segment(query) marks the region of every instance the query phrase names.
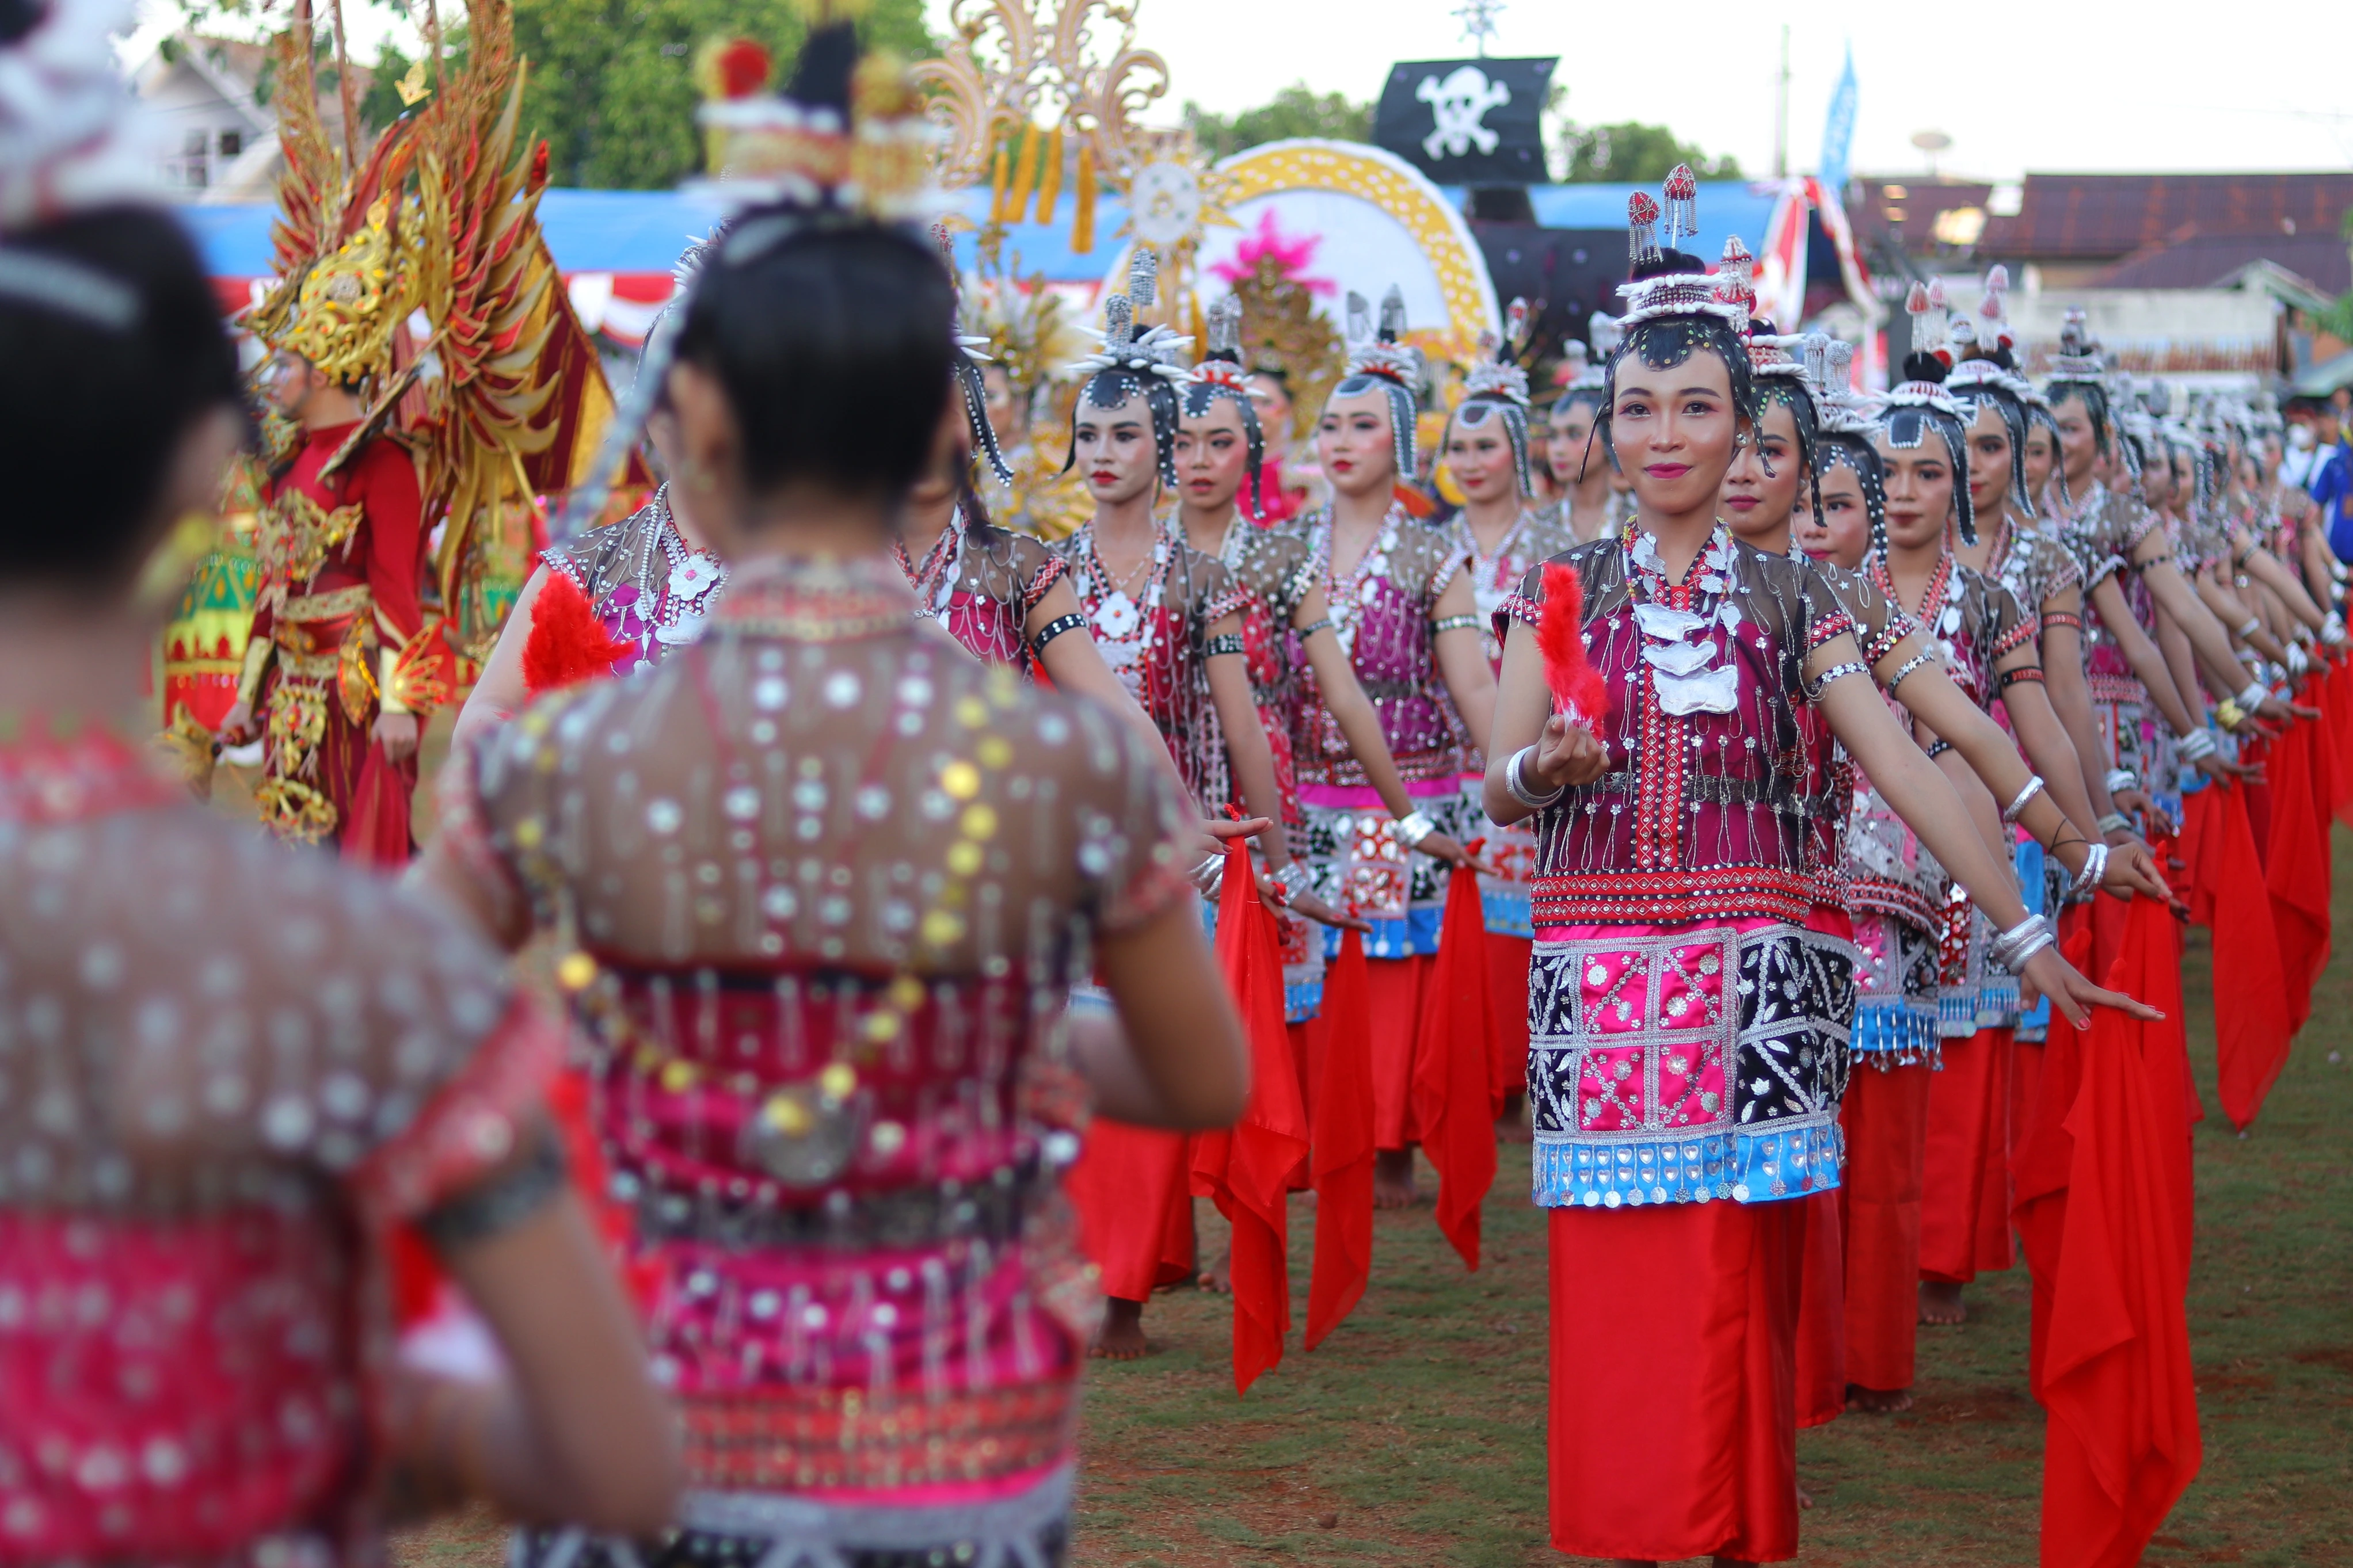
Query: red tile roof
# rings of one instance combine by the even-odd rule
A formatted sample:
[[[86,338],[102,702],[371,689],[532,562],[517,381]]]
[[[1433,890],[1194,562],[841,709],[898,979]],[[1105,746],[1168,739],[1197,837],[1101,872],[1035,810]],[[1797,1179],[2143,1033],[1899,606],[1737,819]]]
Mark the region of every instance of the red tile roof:
[[[1989,258],[2094,261],[2116,258],[2176,236],[2187,226],[2202,236],[2337,236],[2345,213],[2353,207],[2353,174],[2147,174],[2144,175],[2029,174],[2018,215],[1990,218],[1978,249]]]

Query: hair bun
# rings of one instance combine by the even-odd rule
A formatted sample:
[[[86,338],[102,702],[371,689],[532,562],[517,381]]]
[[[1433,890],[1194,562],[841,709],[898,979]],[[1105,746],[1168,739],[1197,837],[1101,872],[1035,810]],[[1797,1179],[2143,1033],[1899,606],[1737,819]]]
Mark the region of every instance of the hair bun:
[[[1708,273],[1707,264],[1696,256],[1678,249],[1669,248],[1634,261],[1630,270],[1631,280],[1638,281],[1662,276]]]
[[[1903,379],[1907,382],[1920,382],[1939,385],[1944,384],[1949,372],[1941,358],[1933,353],[1923,351],[1915,351],[1905,356],[1903,367]]]

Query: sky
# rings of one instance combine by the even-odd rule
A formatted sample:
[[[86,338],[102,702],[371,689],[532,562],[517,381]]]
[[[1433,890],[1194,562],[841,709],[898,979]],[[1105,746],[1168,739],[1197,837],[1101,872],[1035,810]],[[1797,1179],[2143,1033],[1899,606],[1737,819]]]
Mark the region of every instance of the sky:
[[[1788,26],[1790,169],[1816,170],[1829,98],[1851,43],[1861,89],[1852,168],[1857,174],[1921,174],[1928,164],[1910,138],[1931,129],[1953,139],[1939,161],[1947,174],[2013,181],[2024,173],[2353,169],[2353,8],[2338,5],[2221,6],[2161,0],[2136,9],[2062,0],[2030,7],[1863,5],[1788,0],[1774,7],[1705,0],[1603,7],[1571,0],[1504,0],[1490,54],[1558,55],[1569,116],[1584,122],[1661,121],[1712,154],[1735,153],[1749,174],[1771,172],[1780,26]],[[1172,80],[1166,102],[1230,112],[1262,102],[1292,81],[1366,100],[1377,95],[1392,61],[1468,55],[1451,0],[1140,0],[1136,43],[1166,58]],[[946,0],[928,0],[933,32],[946,34]],[[2260,17],[2263,26],[2231,26],[2231,16]],[[1155,105],[1146,121],[1175,118]]]
[[[1503,0],[1491,54],[1559,56],[1568,116],[1584,122],[1660,121],[1711,154],[1734,153],[1751,174],[1771,172],[1780,27],[1788,26],[1788,164],[1797,173],[1817,169],[1827,103],[1850,46],[1861,83],[1852,170],[1860,174],[1920,175],[1928,166],[1911,137],[1936,130],[1953,139],[1938,161],[1947,174],[2009,182],[2027,172],[2280,171],[2353,168],[2353,5],[2218,5],[2159,0],[2127,13],[2137,26],[2117,25],[2118,6],[2064,0],[1993,9],[2006,25],[1987,28],[1984,9],[1782,0],[1778,7],[1702,0],[1600,8],[1580,0]],[[1185,100],[1227,113],[1261,103],[1293,81],[1364,100],[1377,95],[1392,61],[1470,54],[1450,0],[1138,0],[1137,45],[1161,53],[1170,65],[1170,91],[1144,119],[1172,123]],[[350,0],[354,39],[368,57],[385,32],[406,30],[387,7]],[[142,58],[169,25],[166,0],[142,0],[142,26],[125,57]],[[933,32],[946,36],[948,0],[926,0]],[[1630,17],[1671,16],[1673,36]],[[2258,18],[2261,26],[2218,25],[2218,15]],[[962,0],[968,13],[981,13],[988,0]]]

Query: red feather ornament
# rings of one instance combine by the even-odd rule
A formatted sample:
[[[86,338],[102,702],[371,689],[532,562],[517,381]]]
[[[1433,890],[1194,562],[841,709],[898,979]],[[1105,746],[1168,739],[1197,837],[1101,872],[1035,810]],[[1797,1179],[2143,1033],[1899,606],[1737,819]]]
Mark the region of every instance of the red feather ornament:
[[[584,592],[569,577],[551,572],[533,605],[532,626],[522,652],[522,668],[528,692],[533,696],[590,679],[611,678],[617,662],[633,651],[632,645],[610,637]]]
[[[1587,658],[1582,635],[1583,607],[1581,580],[1573,565],[1550,562],[1542,568],[1543,605],[1536,634],[1547,685],[1559,708],[1572,711],[1577,721],[1596,731],[1609,711],[1606,684]]]

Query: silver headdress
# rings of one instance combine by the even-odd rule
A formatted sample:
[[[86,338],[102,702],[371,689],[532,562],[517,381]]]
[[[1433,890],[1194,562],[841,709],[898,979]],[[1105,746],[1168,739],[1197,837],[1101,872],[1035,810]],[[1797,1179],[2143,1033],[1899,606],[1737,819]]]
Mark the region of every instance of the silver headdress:
[[[1332,397],[1356,396],[1377,389],[1385,393],[1391,416],[1394,450],[1398,478],[1410,479],[1417,469],[1416,420],[1418,399],[1426,381],[1420,351],[1400,341],[1407,326],[1402,289],[1392,284],[1381,301],[1378,329],[1373,329],[1370,310],[1362,297],[1353,292],[1346,297],[1349,350],[1345,376],[1333,391]]]
[[[1163,326],[1138,327],[1134,307],[1152,304],[1156,297],[1157,256],[1151,248],[1139,247],[1131,259],[1128,292],[1113,292],[1105,298],[1105,327],[1093,334],[1102,347],[1068,368],[1087,375],[1083,396],[1095,408],[1115,408],[1133,395],[1143,395],[1151,412],[1160,482],[1173,489],[1176,482],[1174,456],[1178,420],[1176,388],[1191,379],[1187,359],[1193,339]],[[1075,458],[1075,427],[1073,443],[1063,468],[1067,472]]]

